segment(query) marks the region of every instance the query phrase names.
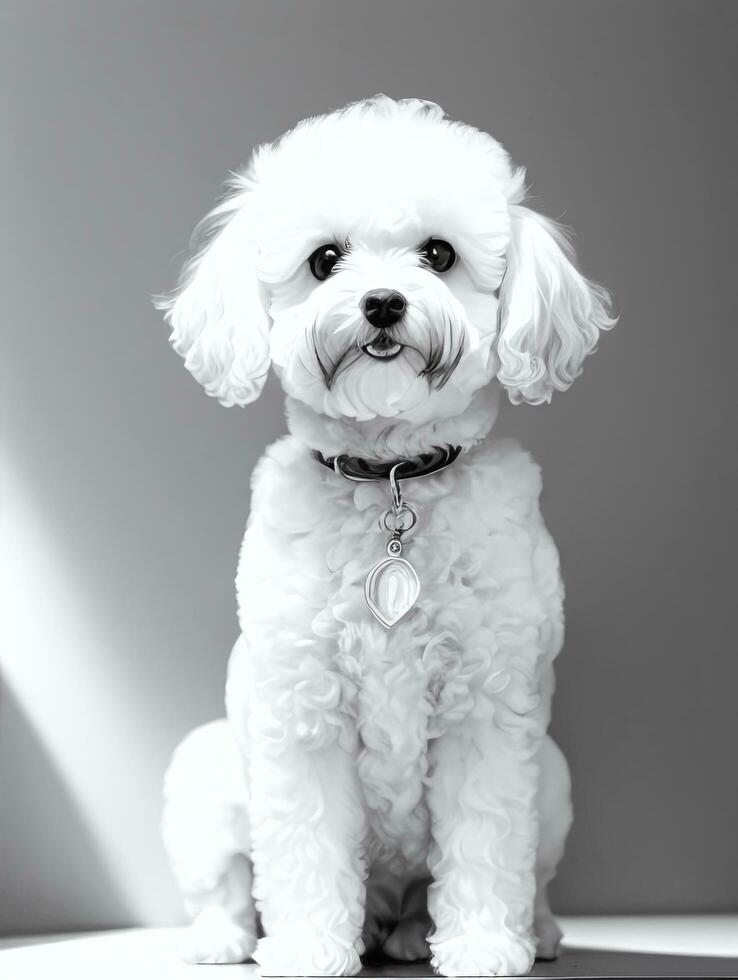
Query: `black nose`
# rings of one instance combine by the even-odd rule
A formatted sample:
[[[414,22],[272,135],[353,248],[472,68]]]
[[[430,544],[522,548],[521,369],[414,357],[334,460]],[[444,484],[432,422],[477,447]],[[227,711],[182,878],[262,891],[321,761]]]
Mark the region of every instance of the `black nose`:
[[[361,307],[367,320],[373,326],[379,329],[388,329],[402,318],[406,309],[406,301],[403,295],[399,292],[386,289],[377,289],[366,292],[361,301]]]

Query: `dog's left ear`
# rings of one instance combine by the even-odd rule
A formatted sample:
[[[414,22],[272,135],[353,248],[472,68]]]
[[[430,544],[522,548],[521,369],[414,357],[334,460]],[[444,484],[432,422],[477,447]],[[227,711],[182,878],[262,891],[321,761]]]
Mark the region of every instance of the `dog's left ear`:
[[[585,357],[595,349],[600,330],[610,329],[617,322],[610,314],[610,297],[604,288],[586,279],[576,268],[573,249],[563,229],[554,222],[518,204],[510,206],[511,230],[506,269],[500,292],[499,325],[497,348],[499,362],[498,379],[507,389],[511,401],[537,404],[550,401],[553,390],[566,391],[580,374]]]
[[[246,405],[258,397],[267,378],[270,362],[268,336],[269,325],[268,304],[265,289],[258,279],[256,265],[257,252],[253,224],[253,190],[241,189],[215,208],[197,227],[193,237],[205,238],[205,244],[183,269],[179,287],[172,296],[155,299],[155,306],[166,311],[165,318],[171,327],[170,343],[184,359],[185,365],[207,392],[225,406]]]

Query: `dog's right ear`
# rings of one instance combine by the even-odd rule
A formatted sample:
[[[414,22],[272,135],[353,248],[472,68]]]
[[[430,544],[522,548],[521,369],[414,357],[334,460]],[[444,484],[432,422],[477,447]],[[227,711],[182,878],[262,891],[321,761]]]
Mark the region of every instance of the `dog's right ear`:
[[[226,406],[245,405],[258,398],[267,377],[270,363],[268,338],[269,322],[267,297],[256,270],[257,248],[253,223],[254,191],[243,178],[237,178],[236,190],[199,223],[192,237],[205,242],[182,270],[179,286],[172,295],[155,299],[155,306],[166,311],[165,318],[171,327],[170,343],[184,359],[185,365],[210,395]]]

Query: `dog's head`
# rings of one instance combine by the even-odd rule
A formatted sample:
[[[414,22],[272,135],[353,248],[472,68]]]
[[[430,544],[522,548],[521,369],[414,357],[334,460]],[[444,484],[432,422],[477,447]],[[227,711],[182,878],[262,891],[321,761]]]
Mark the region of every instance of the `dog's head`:
[[[185,267],[179,289],[161,303],[172,329],[171,340],[192,373],[223,405],[246,404],[258,396],[272,363],[287,393],[323,415],[347,419],[398,418],[422,421],[460,414],[478,389],[497,378],[513,401],[543,402],[572,384],[602,330],[611,326],[607,293],[578,273],[566,236],[557,225],[524,207],[524,170],[513,168],[505,150],[491,137],[467,125],[448,120],[435,104],[379,96],[325,116],[306,120],[272,145],[258,148],[245,171],[233,177],[229,195],[199,226],[205,243]]]

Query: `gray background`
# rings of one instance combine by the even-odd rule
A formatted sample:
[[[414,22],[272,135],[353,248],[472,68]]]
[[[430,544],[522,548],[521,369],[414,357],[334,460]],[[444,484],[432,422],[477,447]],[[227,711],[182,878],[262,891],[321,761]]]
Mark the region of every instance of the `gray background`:
[[[3,5],[3,99],[13,141],[7,161],[3,277],[3,437],[9,609],[3,617],[4,679],[0,717],[1,927],[6,932],[178,921],[182,913],[158,841],[160,778],[175,742],[193,725],[221,714],[225,662],[236,633],[233,577],[253,466],[266,444],[284,429],[276,384],[249,410],[225,410],[206,398],[171,350],[147,295],[172,285],[192,226],[215,201],[222,180],[261,141],[271,139],[303,117],[378,91],[437,100],[453,115],[493,132],[526,165],[540,209],[576,228],[583,269],[612,288],[622,319],[571,392],[544,408],[506,407],[499,430],[519,436],[544,466],[545,516],[559,545],[568,587],[568,642],[558,670],[555,730],[574,772],[577,820],[555,893],[560,912],[735,911],[737,903],[736,687],[734,525],[735,219],[736,4],[711,2],[283,2],[48,2],[13,0]]]

